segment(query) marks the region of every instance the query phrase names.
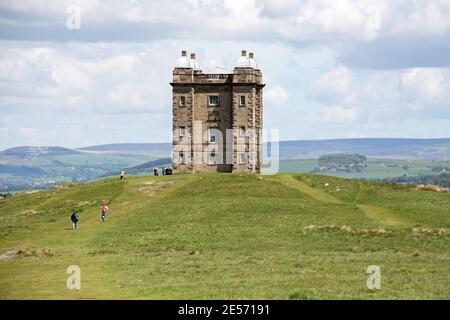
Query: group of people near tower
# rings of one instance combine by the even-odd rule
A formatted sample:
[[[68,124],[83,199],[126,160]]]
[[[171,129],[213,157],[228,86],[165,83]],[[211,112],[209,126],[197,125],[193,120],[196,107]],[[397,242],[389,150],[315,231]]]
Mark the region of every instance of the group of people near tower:
[[[158,168],[156,168],[152,171],[154,172],[154,176],[159,176],[160,171],[161,169],[161,175],[172,175],[173,173],[173,172],[172,168],[168,167],[164,167],[160,169]]]

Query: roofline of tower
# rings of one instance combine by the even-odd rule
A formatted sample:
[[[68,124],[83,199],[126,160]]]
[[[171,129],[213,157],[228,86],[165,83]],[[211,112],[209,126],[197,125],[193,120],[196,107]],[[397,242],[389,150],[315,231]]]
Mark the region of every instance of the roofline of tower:
[[[240,83],[232,82],[212,83],[206,83],[200,82],[202,83],[196,82],[171,82],[169,83],[172,87],[177,86],[191,86],[195,85],[206,86],[216,85],[218,86],[225,85],[242,86],[253,85],[257,86],[261,88],[265,87],[265,84],[258,83],[254,82],[238,82]]]

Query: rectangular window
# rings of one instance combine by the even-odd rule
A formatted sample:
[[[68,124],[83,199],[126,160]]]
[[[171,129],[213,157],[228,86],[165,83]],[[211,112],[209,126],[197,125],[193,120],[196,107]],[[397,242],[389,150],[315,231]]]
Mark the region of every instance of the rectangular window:
[[[212,95],[208,96],[208,105],[211,106],[218,106],[219,104],[219,96],[217,95]]]
[[[245,106],[245,98],[247,97],[243,96],[240,96],[239,101],[239,105],[241,106]]]
[[[186,133],[186,129],[185,126],[181,126],[180,128],[179,126],[179,135],[180,137],[184,137]]]
[[[239,131],[239,136],[241,137],[245,137],[245,128],[244,126],[240,126]]]
[[[239,164],[245,164],[246,162],[246,156],[244,152],[240,153],[239,154]]]
[[[179,96],[179,107],[185,107],[185,96]]]

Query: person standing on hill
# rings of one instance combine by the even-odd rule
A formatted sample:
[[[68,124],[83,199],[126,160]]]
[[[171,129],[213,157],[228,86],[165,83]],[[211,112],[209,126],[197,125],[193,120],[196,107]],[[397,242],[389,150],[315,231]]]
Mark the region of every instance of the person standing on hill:
[[[77,212],[73,212],[73,214],[71,216],[72,226],[73,230],[77,229],[78,227],[79,215]]]
[[[125,173],[126,172],[122,169],[120,172],[120,181],[123,181]]]
[[[109,207],[105,204],[102,203],[101,208],[101,218],[104,223],[106,220],[106,216],[107,212],[109,209]]]

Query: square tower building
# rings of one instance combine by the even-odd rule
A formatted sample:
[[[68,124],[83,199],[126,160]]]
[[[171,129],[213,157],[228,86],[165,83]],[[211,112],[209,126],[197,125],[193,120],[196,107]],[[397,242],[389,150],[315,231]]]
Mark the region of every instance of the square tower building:
[[[262,144],[263,89],[262,74],[251,52],[248,57],[244,49],[241,55],[237,60],[233,73],[222,73],[206,74],[201,71],[194,53],[188,59],[186,51],[182,51],[181,57],[177,60],[173,73],[173,79],[171,83],[173,95],[173,167],[175,172],[261,172]]]

